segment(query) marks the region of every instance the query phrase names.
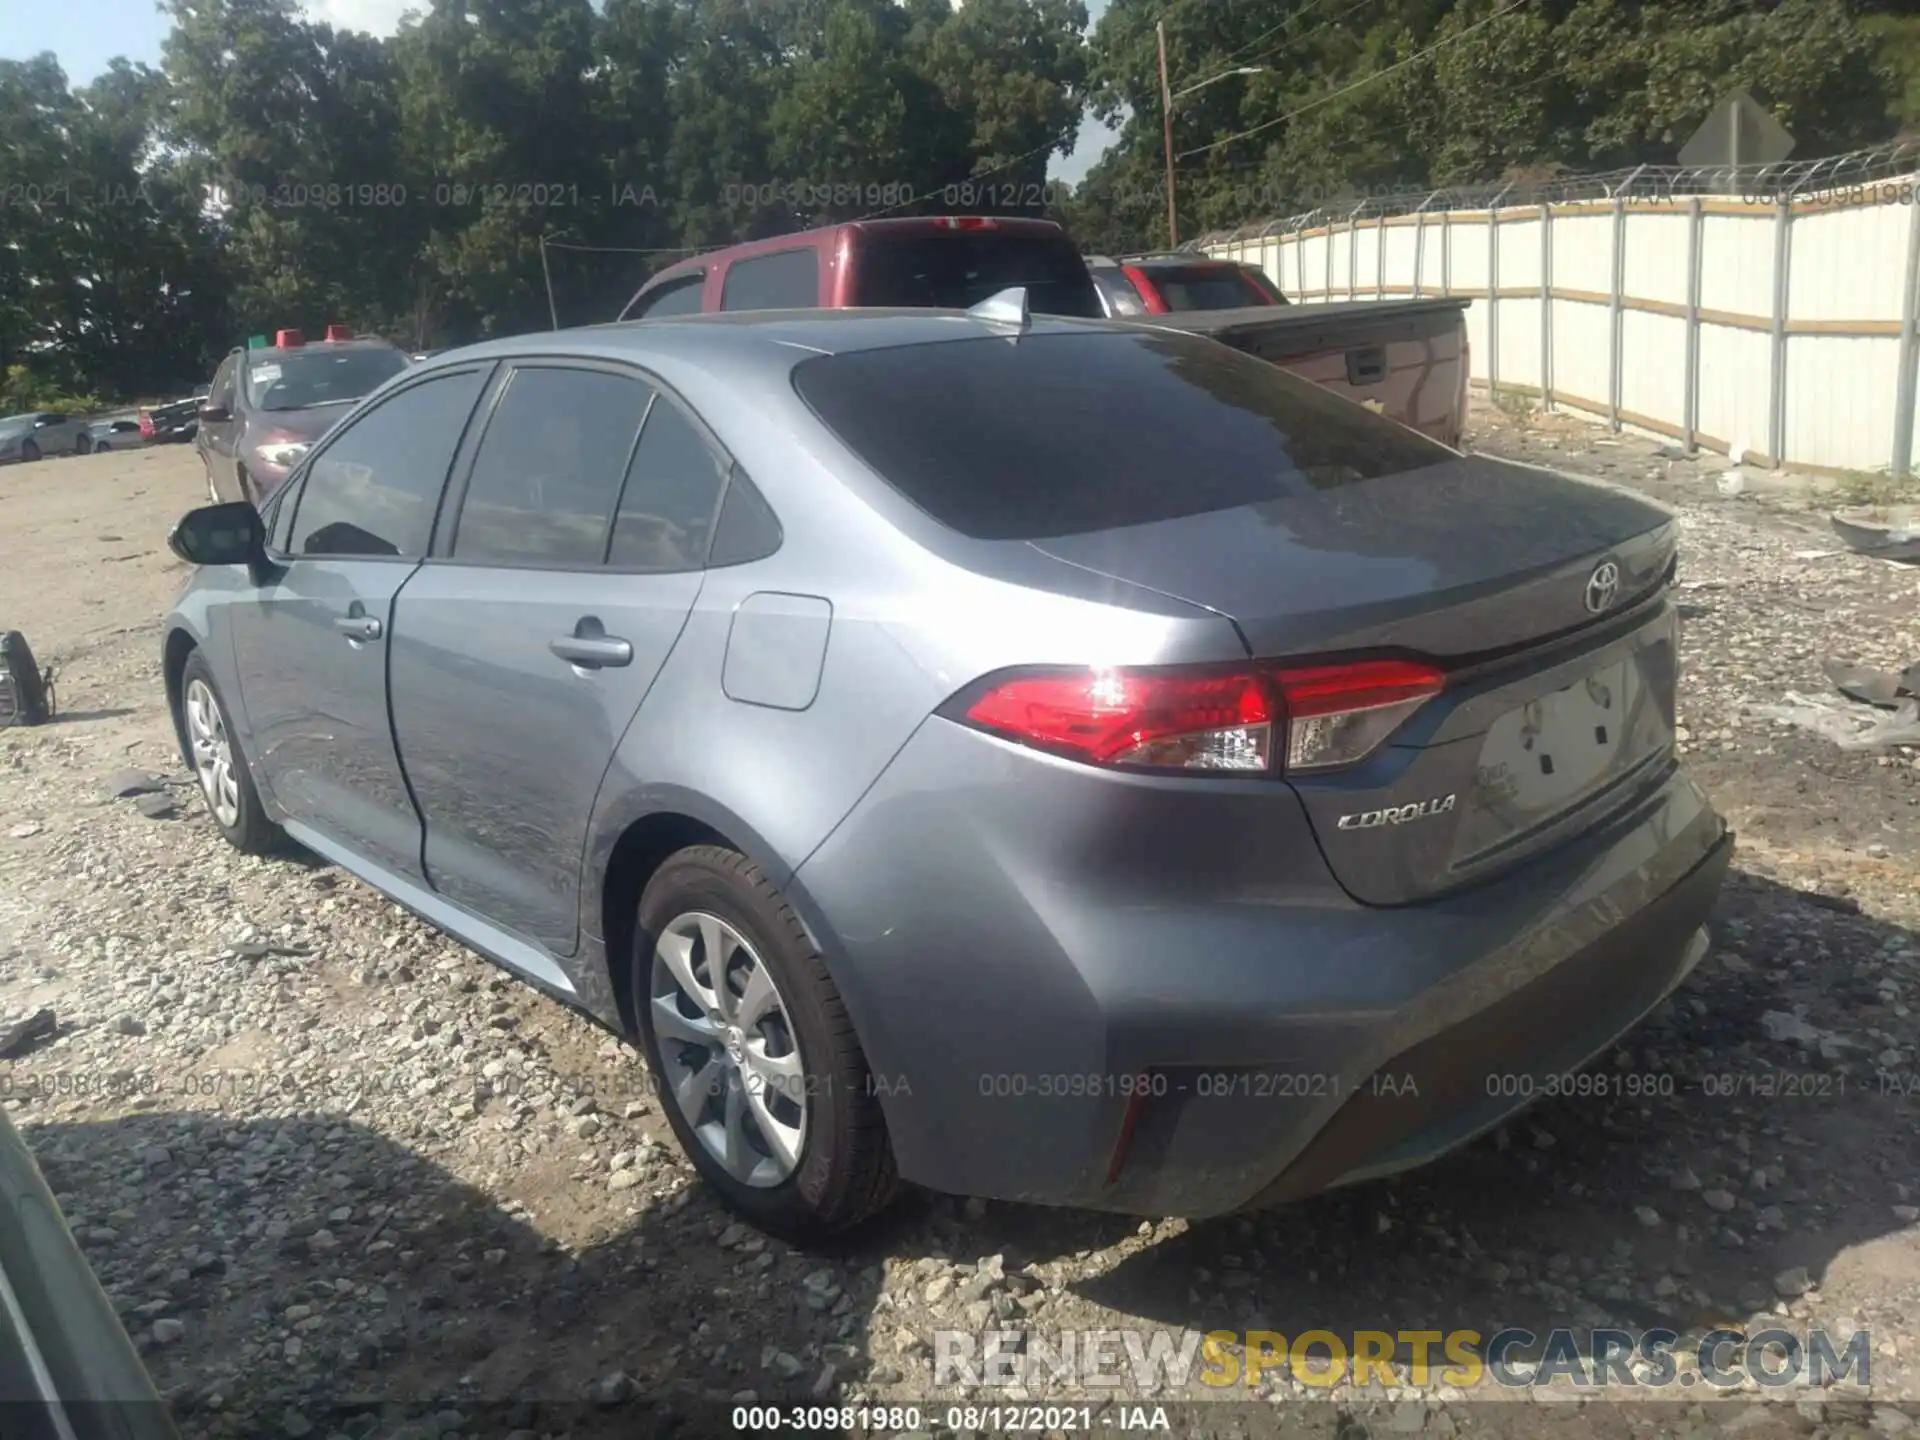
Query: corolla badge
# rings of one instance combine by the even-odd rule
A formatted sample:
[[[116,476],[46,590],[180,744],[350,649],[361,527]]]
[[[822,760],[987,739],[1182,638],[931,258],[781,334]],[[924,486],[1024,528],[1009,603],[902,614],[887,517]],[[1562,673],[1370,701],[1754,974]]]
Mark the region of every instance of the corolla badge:
[[[1590,613],[1599,614],[1611,607],[1617,597],[1620,586],[1620,571],[1616,562],[1609,560],[1600,564],[1592,573],[1587,583],[1585,593],[1585,604]]]
[[[1397,825],[1446,814],[1455,808],[1457,794],[1451,792],[1445,796],[1405,805],[1342,815],[1337,822],[1337,829],[1344,830],[1374,828],[1385,825]]]

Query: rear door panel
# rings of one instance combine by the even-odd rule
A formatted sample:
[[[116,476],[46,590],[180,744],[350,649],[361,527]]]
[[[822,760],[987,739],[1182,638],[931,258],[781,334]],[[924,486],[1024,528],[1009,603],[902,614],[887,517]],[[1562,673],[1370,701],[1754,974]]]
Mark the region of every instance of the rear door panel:
[[[582,855],[596,795],[614,750],[673,649],[700,592],[705,545],[723,473],[712,460],[690,480],[711,490],[706,514],[688,518],[686,499],[651,505],[641,497],[668,421],[685,419],[634,372],[595,365],[528,361],[509,373],[434,550],[397,606],[391,680],[393,729],[424,822],[423,861],[427,881],[446,898],[560,958],[578,949]],[[580,656],[609,645],[619,652],[602,662]]]
[[[677,639],[699,590],[699,574],[660,576],[540,572],[429,561],[407,587],[396,610],[392,682],[393,725],[425,822],[425,876],[447,898],[561,956],[572,954],[577,941],[578,871],[587,822],[607,761]],[[632,645],[632,662],[616,668],[580,670],[549,648],[588,620]]]

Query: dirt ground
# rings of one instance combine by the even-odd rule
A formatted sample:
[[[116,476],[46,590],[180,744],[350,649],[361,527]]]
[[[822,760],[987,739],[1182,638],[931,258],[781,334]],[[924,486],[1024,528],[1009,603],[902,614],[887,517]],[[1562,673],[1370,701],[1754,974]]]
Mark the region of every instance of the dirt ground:
[[[1683,526],[1683,747],[1741,839],[1709,961],[1609,1062],[1654,1087],[1543,1102],[1510,1128],[1416,1174],[1242,1220],[1152,1223],[914,1195],[876,1229],[829,1253],[803,1254],[729,1224],[677,1154],[634,1052],[315,860],[241,858],[211,829],[170,737],[158,669],[159,619],[187,573],[164,547],[168,526],[206,493],[191,446],[0,468],[0,628],[22,630],[58,673],[59,722],[0,734],[0,1025],[51,1006],[59,1035],[0,1068],[0,1089],[185,1435],[355,1437],[730,1432],[744,1403],[896,1408],[824,1419],[879,1433],[1127,1428],[1129,1404],[1161,1405],[1176,1434],[1896,1435],[1920,1420],[1920,1025],[1920,757],[1855,752],[1748,712],[1793,690],[1820,694],[1831,653],[1893,669],[1920,658],[1920,571],[1844,553],[1808,488],[1759,478],[1724,495],[1715,465],[1557,416],[1520,421],[1481,406],[1474,446],[1634,486],[1679,510]],[[1772,1326],[1870,1337],[1871,1370],[1827,1385],[1717,1389],[1687,1369],[1667,1388],[1546,1384],[1465,1389],[1399,1368],[1392,1384],[1316,1386],[1279,1367],[1254,1386],[1037,1377],[1019,1392],[934,1382],[935,1332],[1021,1329],[1036,1350],[1097,1329],[1184,1339],[1209,1331],[1671,1329],[1682,1336]],[[1021,1412],[1022,1398],[1087,1410]]]

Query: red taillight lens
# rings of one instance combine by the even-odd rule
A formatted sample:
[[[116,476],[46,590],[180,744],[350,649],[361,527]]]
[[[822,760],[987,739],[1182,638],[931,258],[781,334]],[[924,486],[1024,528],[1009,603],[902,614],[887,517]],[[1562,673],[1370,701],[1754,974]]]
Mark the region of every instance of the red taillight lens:
[[[1130,265],[1122,265],[1121,270],[1140,298],[1148,313],[1155,314],[1169,313],[1168,306],[1157,290],[1139,267]]]
[[[998,228],[997,221],[987,217],[971,216],[960,216],[956,217],[942,217],[938,223],[946,228],[958,230],[993,230]]]
[[[1444,674],[1433,666],[1401,660],[1377,660],[1330,666],[1280,669],[1273,673],[1284,700],[1288,727],[1283,767],[1290,773],[1325,770],[1353,764],[1371,754],[1420,707],[1444,688]]]
[[[155,424],[150,413],[143,411],[138,416],[139,431],[143,438],[151,438],[155,433]]]
[[[1441,671],[1415,662],[1389,660],[1316,667],[1153,669],[1081,668],[1031,672],[988,681],[961,696],[947,714],[1001,737],[1081,761],[1111,767],[1243,773],[1316,772],[1353,764],[1368,756],[1445,684]]]
[[[1258,772],[1270,769],[1274,698],[1269,684],[1249,671],[1080,669],[1020,676],[992,685],[964,708],[967,722],[1023,743],[1096,764],[1163,769]]]

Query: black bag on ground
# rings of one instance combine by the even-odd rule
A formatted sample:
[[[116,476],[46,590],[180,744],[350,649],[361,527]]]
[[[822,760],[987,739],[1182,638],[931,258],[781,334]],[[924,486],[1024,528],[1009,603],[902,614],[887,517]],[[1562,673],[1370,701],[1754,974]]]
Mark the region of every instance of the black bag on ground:
[[[0,727],[43,724],[52,718],[55,703],[51,671],[39,667],[23,634],[17,631],[0,633]]]

